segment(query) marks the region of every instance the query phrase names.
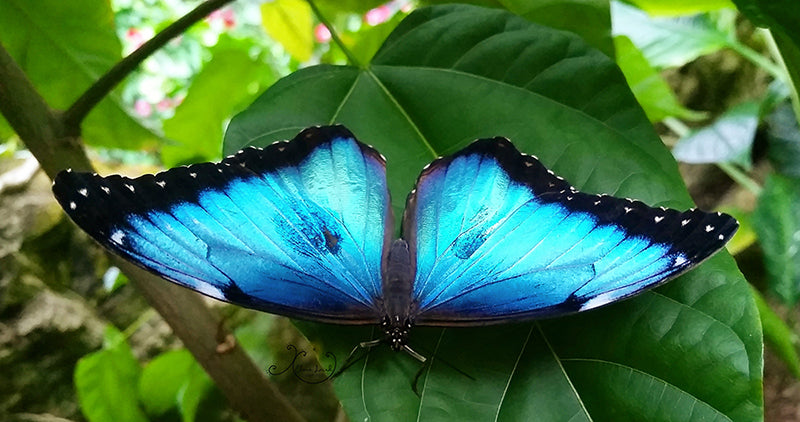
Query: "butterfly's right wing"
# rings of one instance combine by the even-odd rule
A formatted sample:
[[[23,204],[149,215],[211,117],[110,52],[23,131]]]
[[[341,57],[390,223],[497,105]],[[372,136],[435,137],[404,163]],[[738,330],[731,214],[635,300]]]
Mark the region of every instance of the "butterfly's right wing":
[[[107,177],[66,171],[57,176],[53,188],[56,197],[69,216],[103,246],[144,268],[174,282],[214,298],[252,308],[293,317],[344,324],[376,323],[380,317],[376,302],[381,296],[381,262],[392,228],[384,158],[373,149],[358,142],[348,130],[340,127],[308,128],[290,142],[280,142],[262,149],[248,148],[218,163],[197,164],[131,179],[115,175]]]
[[[724,246],[738,228],[737,222],[729,215],[691,210],[682,212],[672,209],[652,208],[639,201],[579,192],[545,167],[534,157],[521,154],[506,138],[479,140],[456,154],[433,162],[419,177],[415,191],[410,195],[403,227],[416,264],[414,294],[418,309],[416,324],[421,325],[478,325],[556,316],[592,309],[634,295],[672,279],[699,264]]]

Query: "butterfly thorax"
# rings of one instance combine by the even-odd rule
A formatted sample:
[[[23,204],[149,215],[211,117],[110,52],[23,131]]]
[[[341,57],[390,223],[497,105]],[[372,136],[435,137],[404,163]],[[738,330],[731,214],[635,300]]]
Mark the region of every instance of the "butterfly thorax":
[[[382,290],[383,294],[383,314],[381,326],[385,334],[385,341],[395,350],[402,350],[407,343],[408,333],[413,324],[416,307],[412,297],[414,276],[408,244],[405,240],[399,239],[392,243],[387,256],[383,270]]]

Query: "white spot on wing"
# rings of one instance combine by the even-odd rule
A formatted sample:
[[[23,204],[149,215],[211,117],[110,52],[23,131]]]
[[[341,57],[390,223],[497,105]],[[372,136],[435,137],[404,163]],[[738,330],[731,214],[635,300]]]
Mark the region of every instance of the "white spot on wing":
[[[599,307],[612,302],[618,298],[611,292],[607,292],[591,298],[587,301],[581,306],[579,311],[582,311]]]
[[[125,188],[126,186],[131,192],[135,192],[135,190],[134,186],[129,184],[125,184]]]
[[[109,188],[105,186],[101,186],[101,190],[107,194],[110,194],[110,190]]]
[[[225,298],[225,296],[220,289],[214,286],[207,283],[199,283],[191,288],[203,294],[211,297],[220,298]]]
[[[710,225],[707,225],[705,228],[706,233],[707,232],[710,232],[714,230],[714,226]]]
[[[165,187],[166,183],[165,181],[157,181],[156,184],[161,187]]]
[[[673,266],[678,267],[676,266],[680,266],[687,262],[687,259],[681,255],[678,255],[675,259]]]
[[[654,217],[654,219],[655,223],[659,223],[660,222],[664,219],[664,216],[658,216]]]
[[[111,241],[117,244],[121,245],[125,237],[125,235],[123,231],[117,229],[112,233],[110,237]]]
[[[686,219],[681,221],[681,226],[683,226],[687,225],[690,221],[690,219]]]
[[[88,190],[86,188],[82,188],[78,191],[82,196],[87,197],[88,197]]]
[[[73,201],[72,200],[69,204],[69,208],[72,210],[75,210],[77,207],[76,203]]]
[[[629,207],[624,207],[624,210],[626,214],[632,211],[634,209]]]

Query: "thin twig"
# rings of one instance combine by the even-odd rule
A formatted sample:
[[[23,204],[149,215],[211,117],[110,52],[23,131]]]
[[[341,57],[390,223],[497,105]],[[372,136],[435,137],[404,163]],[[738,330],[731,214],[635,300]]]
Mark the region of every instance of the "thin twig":
[[[80,130],[80,124],[94,107],[104,98],[126,77],[148,57],[167,43],[172,39],[184,33],[188,28],[208,15],[233,0],[207,0],[160,32],[118,63],[100,78],[75,101],[63,115],[63,123],[66,130],[73,135],[78,135]]]
[[[346,46],[339,36],[335,29],[332,25],[322,13],[313,0],[307,0],[307,1],[313,12],[324,26],[328,29],[335,44],[337,44],[344,53],[350,63],[355,66],[361,68],[362,66],[358,59],[355,56]]]

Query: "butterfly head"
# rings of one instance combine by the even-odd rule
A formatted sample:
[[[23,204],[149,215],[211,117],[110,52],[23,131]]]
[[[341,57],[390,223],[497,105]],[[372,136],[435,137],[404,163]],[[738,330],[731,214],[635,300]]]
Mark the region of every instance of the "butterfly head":
[[[391,317],[387,315],[382,320],[381,326],[385,334],[385,340],[390,346],[395,351],[403,350],[407,344],[408,334],[413,324],[409,318],[402,318],[398,315]]]

